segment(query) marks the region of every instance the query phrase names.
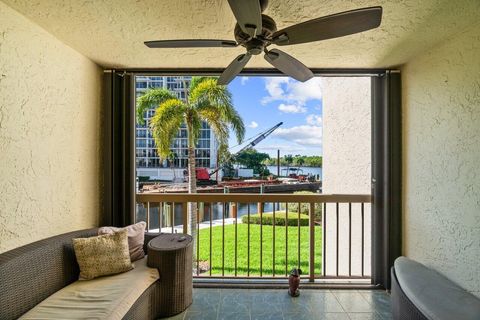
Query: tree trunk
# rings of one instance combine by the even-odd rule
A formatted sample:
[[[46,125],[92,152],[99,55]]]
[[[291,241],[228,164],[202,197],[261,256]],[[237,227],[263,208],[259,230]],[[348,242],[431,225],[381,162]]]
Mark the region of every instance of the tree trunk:
[[[188,137],[188,193],[197,193],[197,189],[196,186],[197,182],[196,175],[195,152],[195,145],[191,133],[191,128],[187,123]],[[197,260],[196,259],[197,225],[197,204],[194,202],[190,202],[188,205],[189,224],[188,228],[188,232],[193,238],[193,261]]]

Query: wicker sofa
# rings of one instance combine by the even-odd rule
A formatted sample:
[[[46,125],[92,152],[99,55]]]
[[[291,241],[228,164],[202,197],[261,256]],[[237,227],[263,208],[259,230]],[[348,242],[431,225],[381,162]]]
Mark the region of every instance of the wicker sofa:
[[[60,289],[72,283],[78,279],[79,271],[72,245],[72,238],[88,237],[97,235],[97,228],[66,233],[42,240],[11,250],[0,255],[0,320],[16,319],[21,316],[42,301]],[[158,280],[144,291],[127,313],[123,319],[155,319],[162,316],[162,306],[169,304],[168,297],[160,297],[162,282]],[[158,234],[147,234],[145,238],[144,248],[146,252],[146,244]]]

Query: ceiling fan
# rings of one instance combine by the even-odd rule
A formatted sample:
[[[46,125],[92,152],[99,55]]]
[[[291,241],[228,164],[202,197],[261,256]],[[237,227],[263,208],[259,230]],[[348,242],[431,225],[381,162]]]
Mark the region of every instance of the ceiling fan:
[[[187,48],[210,47],[223,47],[232,48],[240,45],[246,48],[247,52],[236,57],[227,67],[218,79],[218,84],[226,85],[243,69],[253,55],[258,55],[264,52],[264,58],[273,66],[285,74],[301,82],[307,81],[314,76],[311,70],[295,58],[278,49],[266,49],[273,44],[280,46],[300,44],[340,37],[365,31],[378,27],[381,23],[382,7],[378,6],[358,9],[321,17],[297,24],[277,31],[275,20],[262,13],[268,5],[268,0],[228,0],[230,6],[237,21],[234,31],[235,41],[229,40],[197,39],[148,41],[143,43],[150,48]]]

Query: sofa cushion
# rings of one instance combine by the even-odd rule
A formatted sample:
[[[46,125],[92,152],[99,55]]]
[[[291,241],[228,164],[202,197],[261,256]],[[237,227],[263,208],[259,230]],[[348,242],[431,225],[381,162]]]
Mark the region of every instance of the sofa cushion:
[[[143,249],[144,242],[144,238],[146,226],[146,222],[142,221],[135,224],[122,228],[113,227],[109,226],[99,228],[98,233],[99,235],[110,234],[123,230],[127,230],[128,236],[129,253],[132,262],[141,259],[146,255]]]
[[[103,277],[88,281],[77,281],[69,285],[58,291],[46,299],[22,316],[20,319],[122,319],[135,302],[148,287],[155,283],[159,278],[159,274],[157,269],[147,267],[146,263],[147,257],[135,262],[135,268],[127,272],[111,276]]]
[[[80,268],[80,280],[89,280],[101,276],[115,274],[127,271],[133,268],[130,258],[126,229],[110,235],[104,235],[87,238],[72,239],[76,257]]]
[[[480,318],[480,300],[451,281],[437,272],[417,262],[411,260],[405,257],[400,257],[396,259],[394,264],[395,274],[401,289],[412,303],[424,314],[426,318],[433,320],[454,319],[471,320]]]

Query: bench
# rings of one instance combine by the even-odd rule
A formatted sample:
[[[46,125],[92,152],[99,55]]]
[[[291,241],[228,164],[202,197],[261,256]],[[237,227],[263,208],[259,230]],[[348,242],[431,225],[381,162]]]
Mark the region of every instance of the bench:
[[[84,281],[78,281],[79,269],[73,248],[72,238],[76,238],[96,236],[98,229],[94,228],[63,234],[29,244],[0,254],[0,319],[5,320],[16,319],[20,317],[31,318],[31,314],[40,308],[41,314],[46,314],[52,310],[52,305],[59,304],[67,309],[69,301],[79,291],[88,295],[96,295],[96,288],[91,286],[96,280]],[[122,311],[114,303],[119,303],[118,299],[123,299],[129,292],[117,292],[118,296],[106,297],[102,299],[92,299],[95,303],[112,304],[105,307],[106,313],[112,313],[100,318],[147,319],[156,319],[163,316],[165,311],[173,298],[161,294],[168,291],[161,279],[155,281],[150,285],[145,285],[145,290],[136,292],[131,305],[126,306],[119,317],[118,312]],[[97,280],[104,287],[113,281],[114,289],[120,282],[133,281],[125,278],[131,276],[139,278],[138,273],[151,272],[146,265],[146,261],[137,261],[135,269],[122,274],[103,277]],[[147,234],[145,236],[144,250],[146,251],[146,244],[159,234]],[[85,310],[91,310],[91,305],[84,305]],[[116,318],[113,313],[117,314]]]
[[[395,260],[394,265],[391,271],[392,281],[391,295],[392,307],[392,313],[395,320],[403,319],[416,320],[480,320],[480,300],[472,294],[466,291],[439,273],[419,263],[404,257],[400,257]]]

